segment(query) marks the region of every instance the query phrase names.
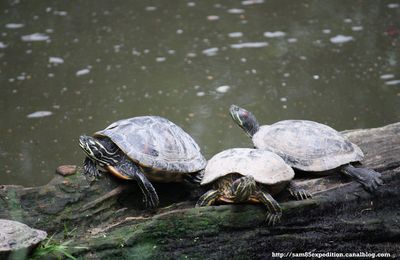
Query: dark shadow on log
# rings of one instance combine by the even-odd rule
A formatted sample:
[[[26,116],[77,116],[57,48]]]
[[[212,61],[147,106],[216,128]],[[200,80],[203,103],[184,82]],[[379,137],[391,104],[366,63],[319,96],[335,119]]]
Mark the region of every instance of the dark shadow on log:
[[[287,201],[284,193],[280,198],[284,210],[282,224],[270,228],[264,224],[265,210],[261,205],[228,205],[200,208],[194,208],[196,194],[200,194],[201,190],[192,190],[188,187],[180,184],[154,184],[161,199],[161,208],[151,211],[143,209],[141,201],[142,197],[135,183],[121,182],[109,176],[105,176],[97,181],[89,182],[79,173],[65,177],[57,175],[50,183],[42,187],[0,186],[0,218],[19,220],[33,227],[46,230],[49,234],[74,229],[70,251],[76,256],[87,259],[111,257],[130,258],[138,257],[169,258],[228,258],[272,258],[272,252],[351,252],[389,253],[393,256],[400,254],[400,223],[400,122],[380,128],[343,132],[349,139],[360,146],[366,155],[363,166],[372,168],[382,173],[385,184],[374,194],[366,193],[358,183],[345,181],[336,175],[320,178],[297,180],[298,184],[309,188],[314,194],[313,200],[299,201]],[[75,246],[82,246],[87,248],[72,248]]]

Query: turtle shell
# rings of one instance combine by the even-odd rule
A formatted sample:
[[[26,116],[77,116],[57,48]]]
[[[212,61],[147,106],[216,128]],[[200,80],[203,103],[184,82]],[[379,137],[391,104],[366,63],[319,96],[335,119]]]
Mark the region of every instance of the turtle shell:
[[[253,176],[256,182],[269,185],[290,181],[294,176],[294,172],[292,168],[286,164],[282,158],[271,152],[264,150],[245,148],[235,148],[222,151],[214,156],[209,160],[201,183],[202,185],[210,183],[221,177],[231,173],[238,173],[245,176]]]
[[[134,161],[141,165],[155,170],[186,173],[195,172],[204,169],[206,162],[205,158],[201,154],[200,149],[196,142],[181,128],[167,119],[156,116],[141,116],[117,121],[113,123],[104,130],[96,132],[94,136],[105,136],[109,138],[127,155]]]
[[[261,126],[258,132],[254,134],[252,139],[256,148],[269,150],[279,155],[290,165],[295,168],[305,171],[311,171],[315,172],[331,170],[340,166],[348,163],[362,160],[364,156],[360,148],[346,139],[337,131],[326,125],[311,121],[303,120],[284,120],[268,126]]]
[[[44,231],[33,229],[26,225],[22,223],[15,221],[3,219],[0,219],[0,257],[1,259],[1,254],[22,249],[26,249],[31,248],[36,245],[47,237],[47,233]]]

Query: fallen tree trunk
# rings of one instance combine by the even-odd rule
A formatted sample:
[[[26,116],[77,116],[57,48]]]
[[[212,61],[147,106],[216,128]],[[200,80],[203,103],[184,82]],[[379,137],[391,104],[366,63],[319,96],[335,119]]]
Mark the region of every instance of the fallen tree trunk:
[[[59,233],[58,238],[71,240],[69,251],[75,256],[85,258],[126,257],[182,258],[186,256],[190,258],[219,258],[233,257],[237,258],[272,257],[272,252],[292,254],[297,252],[322,253],[388,253],[394,256],[400,254],[400,188],[400,123],[378,128],[343,132],[350,140],[359,145],[366,155],[363,165],[381,172],[385,184],[374,194],[366,193],[358,183],[345,181],[337,175],[320,178],[297,180],[298,184],[308,187],[314,196],[312,200],[298,201],[286,201],[285,193],[280,197],[283,213],[282,223],[274,227],[265,226],[265,209],[260,205],[225,205],[201,208],[194,208],[195,198],[191,189],[180,184],[155,184],[161,200],[161,206],[158,210],[148,211],[143,209],[139,190],[135,183],[121,182],[109,176],[105,176],[97,181],[88,181],[80,173],[64,176],[58,175],[46,186],[28,188],[10,185],[0,187],[0,218],[12,219],[20,221],[33,227],[45,230],[49,233]]]

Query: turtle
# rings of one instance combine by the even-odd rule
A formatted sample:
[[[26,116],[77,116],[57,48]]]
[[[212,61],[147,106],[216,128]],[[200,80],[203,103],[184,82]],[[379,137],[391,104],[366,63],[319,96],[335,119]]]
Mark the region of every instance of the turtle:
[[[3,259],[3,256],[6,260],[8,255],[12,252],[18,252],[21,250],[25,250],[22,254],[26,254],[35,247],[42,241],[47,238],[47,233],[44,231],[32,228],[20,222],[6,219],[0,219],[0,258]],[[19,257],[23,257],[20,254]]]
[[[202,171],[205,167],[206,161],[202,154],[199,146],[190,135],[185,132],[182,128],[165,118],[157,116],[140,116],[117,121],[111,124],[103,130],[97,132],[92,136],[82,135],[79,139],[79,145],[86,154],[83,166],[83,173],[88,176],[98,177],[100,174],[98,167],[104,169],[116,177],[126,180],[135,180],[138,184],[144,196],[143,200],[147,209],[158,207],[159,201],[158,195],[150,181],[161,182],[188,182],[196,184],[200,184]]]
[[[282,214],[282,210],[278,202],[271,196],[286,189],[298,200],[311,198],[311,194],[300,188],[291,181],[295,174],[292,168],[285,163],[283,159],[274,153],[264,150],[248,148],[232,148],[220,152],[212,157],[207,163],[201,183],[201,185],[207,185],[212,183],[213,188],[208,191],[201,196],[196,203],[196,207],[209,206],[219,202],[228,203],[263,203],[267,208],[267,214],[266,221],[268,225],[275,225],[280,221]]]
[[[283,158],[285,162],[298,171],[320,175],[329,175],[339,172],[343,175],[360,183],[367,192],[375,192],[379,186],[383,184],[380,173],[371,169],[356,167],[352,164],[362,161],[364,157],[362,150],[355,144],[351,142],[340,133],[327,125],[312,121],[306,120],[285,120],[277,122],[271,125],[266,125],[260,126],[253,114],[245,109],[235,105],[230,106],[230,114],[233,119],[245,132],[252,140],[255,148],[268,150],[277,154]]]

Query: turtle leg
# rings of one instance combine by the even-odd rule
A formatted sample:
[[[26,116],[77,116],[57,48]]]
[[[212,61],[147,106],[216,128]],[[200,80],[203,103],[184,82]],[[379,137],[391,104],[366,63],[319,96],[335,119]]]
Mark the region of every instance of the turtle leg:
[[[211,189],[200,197],[196,204],[196,207],[200,207],[209,206],[215,203],[215,201],[221,196],[220,191]]]
[[[88,157],[86,157],[84,161],[83,166],[84,172],[83,172],[86,176],[93,177],[97,177],[101,176],[101,175],[98,169],[96,164],[93,160]]]
[[[369,192],[373,192],[377,190],[378,186],[382,185],[384,183],[383,182],[381,178],[381,174],[371,169],[363,168],[357,168],[349,164],[347,165],[342,167],[341,169],[341,173],[346,176],[362,184],[364,189]]]
[[[240,178],[239,178],[234,181],[233,182],[231,188],[231,192],[235,202],[243,202],[248,201],[250,197],[255,191],[257,187],[256,183],[253,177],[251,176],[244,176]]]
[[[292,181],[289,184],[288,188],[287,188],[290,194],[297,200],[303,200],[307,199],[312,198],[312,197],[311,193],[310,193],[304,189],[300,188]]]
[[[267,225],[273,226],[278,223],[279,223],[282,215],[282,210],[280,206],[276,200],[268,193],[264,191],[260,190],[261,191],[256,192],[256,196],[260,201],[262,203],[267,207],[268,212],[266,218]]]
[[[153,208],[157,207],[159,203],[159,199],[157,194],[152,184],[151,183],[145,176],[141,169],[135,164],[130,161],[126,161],[128,162],[123,162],[118,165],[114,166],[122,175],[129,176],[134,179],[135,179],[139,186],[144,196],[143,199],[144,205],[145,203],[146,208]]]

